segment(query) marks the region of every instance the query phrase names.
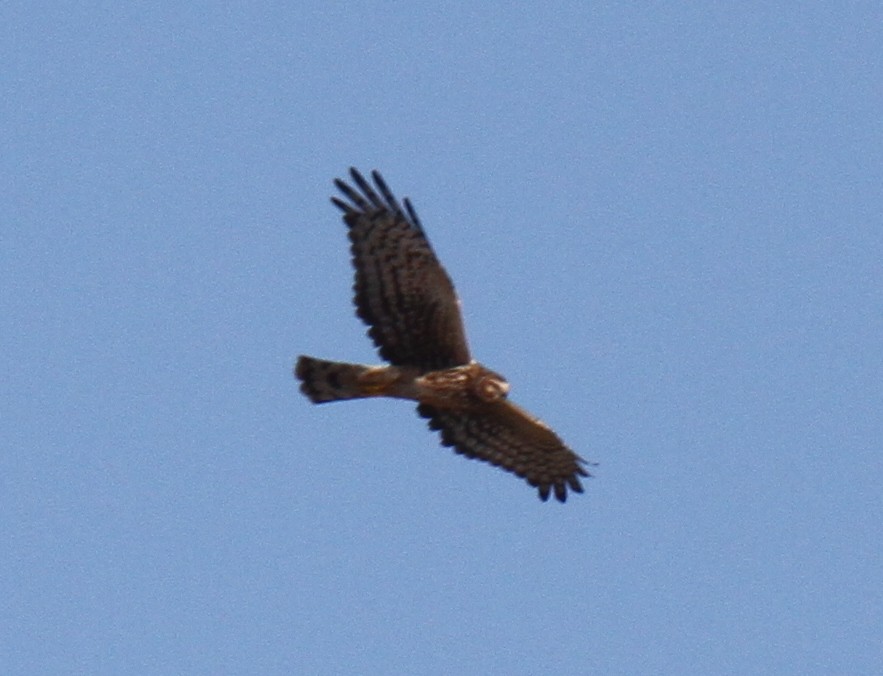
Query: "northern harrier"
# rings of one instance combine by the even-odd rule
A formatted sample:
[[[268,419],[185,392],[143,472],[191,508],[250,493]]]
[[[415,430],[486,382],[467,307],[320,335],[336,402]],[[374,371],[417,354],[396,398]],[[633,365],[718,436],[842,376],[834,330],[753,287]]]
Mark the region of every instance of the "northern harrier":
[[[550,427],[506,399],[510,384],[501,376],[470,358],[458,300],[451,280],[436,257],[409,199],[400,205],[377,171],[372,173],[375,188],[355,169],[349,171],[357,190],[338,178],[334,183],[346,199],[332,198],[348,228],[355,271],[354,300],[358,315],[370,328],[368,333],[388,365],[372,366],[326,361],[302,355],[295,366],[295,376],[302,381],[301,390],[314,403],[369,397],[390,397],[418,401],[417,413],[428,420],[430,429],[440,432],[442,444],[465,456],[485,461],[517,475],[538,489],[540,499],[547,500],[551,492],[563,503],[568,490],[583,493],[580,477],[590,476],[584,467],[586,461],[569,449]]]

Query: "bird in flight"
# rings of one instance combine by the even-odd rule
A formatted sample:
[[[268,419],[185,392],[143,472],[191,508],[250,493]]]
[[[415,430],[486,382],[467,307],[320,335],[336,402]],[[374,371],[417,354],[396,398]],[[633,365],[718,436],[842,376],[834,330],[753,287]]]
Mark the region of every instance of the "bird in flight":
[[[543,502],[552,494],[563,503],[569,491],[583,493],[580,477],[589,477],[585,461],[568,447],[549,426],[508,400],[509,385],[504,377],[475,361],[470,355],[456,292],[448,274],[437,259],[415,211],[407,198],[400,204],[377,171],[372,172],[373,186],[354,168],[350,170],[353,186],[337,178],[334,182],[342,197],[330,198],[341,211],[348,230],[355,273],[354,300],[358,316],[369,326],[368,333],[386,364],[375,366],[337,362],[300,355],[294,369],[302,392],[314,403],[371,397],[401,398],[418,402],[417,411],[441,437],[441,444],[467,457],[484,461],[517,475],[536,488]]]

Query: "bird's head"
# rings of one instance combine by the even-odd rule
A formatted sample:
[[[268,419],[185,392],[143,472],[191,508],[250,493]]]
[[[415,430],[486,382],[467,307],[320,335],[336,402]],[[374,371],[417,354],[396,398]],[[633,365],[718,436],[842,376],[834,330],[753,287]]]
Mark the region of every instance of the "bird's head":
[[[474,382],[474,391],[477,397],[482,401],[490,403],[506,398],[509,391],[509,383],[500,375],[486,369]]]

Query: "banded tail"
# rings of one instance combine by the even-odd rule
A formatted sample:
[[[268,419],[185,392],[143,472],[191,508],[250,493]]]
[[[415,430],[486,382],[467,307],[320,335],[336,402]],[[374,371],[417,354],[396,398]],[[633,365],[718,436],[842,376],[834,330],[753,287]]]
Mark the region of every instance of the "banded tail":
[[[323,360],[305,356],[300,356],[295,367],[295,375],[301,382],[300,390],[314,403],[323,403],[333,401],[386,395],[398,376],[396,367],[371,366]]]

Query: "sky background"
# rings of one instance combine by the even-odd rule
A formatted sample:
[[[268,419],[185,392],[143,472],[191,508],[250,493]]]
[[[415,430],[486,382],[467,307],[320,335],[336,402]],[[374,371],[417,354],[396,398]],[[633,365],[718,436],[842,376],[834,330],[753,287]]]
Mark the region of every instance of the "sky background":
[[[873,674],[883,662],[883,14],[880,3],[624,3],[304,3],[3,3],[0,7],[0,417],[0,671],[4,674]],[[381,170],[397,196],[410,196],[459,292],[474,355],[509,378],[514,400],[549,422],[576,451],[600,464],[584,495],[545,504],[520,480],[444,450],[407,401],[370,401],[314,407],[299,392],[290,371],[298,353],[365,362],[378,360],[351,305],[352,278],[344,227],[327,197],[349,166]]]

